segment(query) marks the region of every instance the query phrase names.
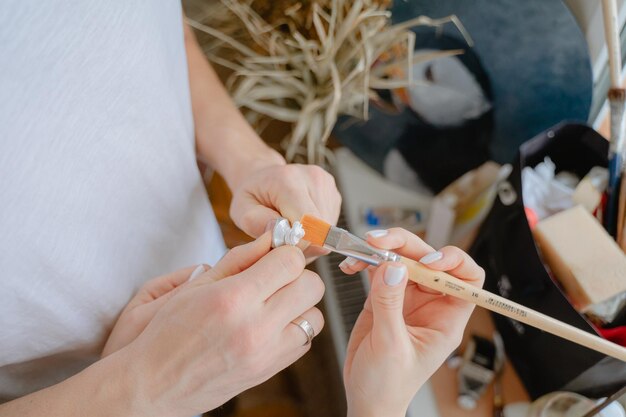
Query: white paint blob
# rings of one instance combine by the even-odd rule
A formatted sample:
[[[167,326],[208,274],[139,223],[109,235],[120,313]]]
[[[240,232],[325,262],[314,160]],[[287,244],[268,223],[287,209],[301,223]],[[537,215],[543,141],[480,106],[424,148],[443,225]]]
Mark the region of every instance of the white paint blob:
[[[289,221],[286,219],[279,219],[273,229],[272,240],[272,246],[276,248],[285,245],[296,246],[304,236],[305,232],[302,225],[299,221],[295,221],[292,226],[289,225]]]

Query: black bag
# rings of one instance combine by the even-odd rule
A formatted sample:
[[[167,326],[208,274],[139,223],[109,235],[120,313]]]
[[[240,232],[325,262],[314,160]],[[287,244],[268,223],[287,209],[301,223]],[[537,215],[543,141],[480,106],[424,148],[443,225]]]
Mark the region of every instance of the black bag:
[[[539,256],[524,210],[521,183],[521,170],[527,166],[535,167],[548,155],[557,166],[557,172],[562,170],[574,172],[581,178],[594,166],[607,166],[608,141],[586,125],[561,123],[522,145],[508,180],[500,185],[498,195],[490,212],[485,220],[471,249],[470,253],[486,271],[486,289],[581,329],[596,334],[590,323],[572,307],[559,287],[547,272]],[[548,392],[566,390],[597,397],[608,395],[626,383],[626,363],[622,362],[503,316],[493,314],[495,323],[504,340],[506,351],[530,396],[536,398]]]

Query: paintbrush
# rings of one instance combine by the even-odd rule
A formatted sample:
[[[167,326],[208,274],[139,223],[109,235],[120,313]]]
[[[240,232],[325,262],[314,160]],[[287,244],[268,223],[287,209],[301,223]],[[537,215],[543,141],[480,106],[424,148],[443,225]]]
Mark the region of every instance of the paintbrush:
[[[393,252],[372,247],[362,239],[341,228],[335,227],[313,216],[306,215],[300,220],[305,233],[303,239],[314,245],[320,246],[334,252],[360,260],[370,265],[378,266],[384,262],[401,262],[407,266],[409,279],[421,285],[451,296],[461,299],[497,313],[571,341],[580,345],[626,362],[626,348],[586,332],[502,297],[471,285],[464,281],[444,272],[433,270],[411,259],[405,258]]]
[[[626,91],[621,86],[621,73],[622,67],[618,23],[618,16],[616,0],[602,0],[603,19],[605,30],[605,38],[608,52],[611,86],[608,92],[608,99],[610,107],[610,126],[609,171],[609,179],[607,189],[607,198],[606,211],[603,218],[605,227],[608,233],[615,238],[618,234],[619,212],[620,184],[623,175],[626,146]]]

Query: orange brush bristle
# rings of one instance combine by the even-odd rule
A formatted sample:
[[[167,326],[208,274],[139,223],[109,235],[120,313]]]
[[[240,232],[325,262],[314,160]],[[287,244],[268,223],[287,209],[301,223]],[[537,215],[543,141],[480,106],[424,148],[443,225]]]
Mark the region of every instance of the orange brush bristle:
[[[319,246],[323,246],[330,230],[331,225],[313,216],[309,215],[304,215],[300,221],[305,232],[303,239],[309,242],[314,245]]]

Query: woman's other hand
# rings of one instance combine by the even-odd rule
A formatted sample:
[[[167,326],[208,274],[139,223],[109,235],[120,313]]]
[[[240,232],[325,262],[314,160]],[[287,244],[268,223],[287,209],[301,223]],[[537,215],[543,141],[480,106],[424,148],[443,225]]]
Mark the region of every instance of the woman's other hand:
[[[347,356],[344,368],[344,377],[350,417],[404,416],[411,400],[417,391],[460,343],[464,329],[474,306],[464,301],[423,288],[408,280],[406,267],[400,263],[385,263],[379,267],[370,269],[371,291],[352,332],[347,351]],[[407,258],[418,260],[433,270],[445,271],[480,288],[484,280],[484,272],[466,253],[455,247],[446,247],[437,252],[416,236],[403,229],[391,229],[387,231],[369,232],[367,241],[374,246],[394,251]],[[340,266],[347,273],[354,273],[367,267],[364,263],[348,260]]]

